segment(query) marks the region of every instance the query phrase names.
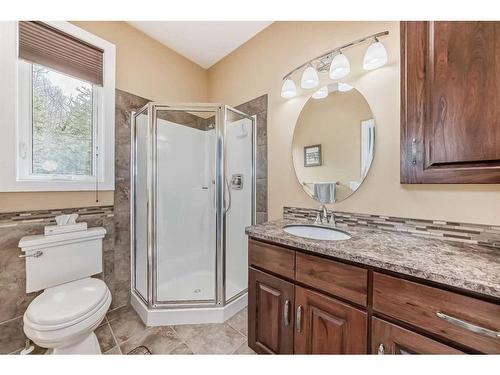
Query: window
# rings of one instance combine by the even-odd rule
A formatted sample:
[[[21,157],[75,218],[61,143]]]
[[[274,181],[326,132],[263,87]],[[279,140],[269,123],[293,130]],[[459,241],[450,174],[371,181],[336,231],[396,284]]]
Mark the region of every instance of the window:
[[[2,55],[0,62],[0,101],[4,110],[0,112],[0,191],[65,191],[94,190],[97,186],[102,190],[114,190],[114,184],[115,46],[67,22],[20,21],[0,23],[0,48]]]
[[[96,174],[97,144],[97,121],[99,87],[80,79],[69,76],[39,65],[22,62],[25,66],[20,69],[21,74],[31,76],[25,78],[28,82],[29,92],[27,96],[23,89],[22,95],[26,98],[31,98],[30,106],[23,106],[23,110],[28,110],[27,122],[23,125],[28,129],[20,129],[20,147],[25,150],[20,153],[20,179],[86,179],[95,178]]]

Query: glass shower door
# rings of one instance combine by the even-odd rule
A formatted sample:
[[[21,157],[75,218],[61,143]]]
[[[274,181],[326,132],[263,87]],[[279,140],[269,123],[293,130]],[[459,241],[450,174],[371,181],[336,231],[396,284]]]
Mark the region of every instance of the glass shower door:
[[[254,193],[255,189],[254,182],[254,119],[228,107],[226,111],[225,134],[225,179],[226,183],[225,198],[226,205],[225,226],[225,299],[226,303],[246,290],[248,285],[247,274],[248,240],[245,234],[245,227],[250,225],[254,222],[255,202]]]
[[[156,160],[155,209],[155,219],[156,257],[153,268],[156,269],[154,302],[162,304],[194,304],[201,303],[216,304],[216,196],[215,185],[216,151],[216,136],[215,121],[217,113],[216,109],[203,111],[162,107],[156,111],[156,155],[152,158]]]
[[[148,164],[148,148],[150,144],[149,140],[148,107],[144,107],[137,113],[133,115],[133,120],[132,124],[134,137],[133,136],[132,151],[133,158],[132,169],[132,185],[133,193],[131,197],[133,204],[133,226],[132,248],[134,252],[133,257],[134,270],[132,275],[134,288],[144,301],[149,301],[148,284],[148,194],[150,186],[147,176]]]

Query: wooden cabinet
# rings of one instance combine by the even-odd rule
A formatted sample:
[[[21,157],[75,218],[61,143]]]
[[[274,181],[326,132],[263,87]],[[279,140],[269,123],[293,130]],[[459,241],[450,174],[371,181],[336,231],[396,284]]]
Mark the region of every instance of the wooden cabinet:
[[[485,353],[500,353],[500,305],[480,300],[459,294],[395,277],[375,272],[373,278],[373,307],[374,311],[393,317],[460,344]]]
[[[411,184],[426,183],[500,183],[500,97],[500,22],[468,22],[431,21],[427,22],[401,22],[401,183]]]
[[[367,277],[368,271],[362,268],[342,263],[312,255],[296,253],[296,273],[295,280],[313,287],[363,306],[367,305]]]
[[[400,354],[465,354],[456,349],[438,342],[416,333],[374,317],[372,320],[372,335],[371,352],[374,354]]]
[[[361,310],[317,292],[312,291],[261,271],[249,268],[249,329],[248,338],[249,346],[258,353],[271,354],[360,354],[366,353],[367,322],[367,314]]]
[[[295,290],[295,334],[294,353],[299,354],[366,354],[367,322],[367,314],[349,305],[319,293],[297,286]]]
[[[248,341],[251,348],[258,353],[273,354],[293,354],[293,317],[294,295],[294,284],[257,270],[249,268],[249,281],[248,296],[249,300],[248,315]]]
[[[293,279],[295,272],[295,251],[255,240],[250,239],[248,246],[248,265],[259,268],[289,279]]]
[[[500,354],[500,301],[461,293],[415,281],[360,265],[352,264],[257,241],[252,240],[249,247],[249,281],[248,308],[249,314],[248,329],[249,346],[258,353],[277,354],[359,354],[367,353],[402,354],[424,353],[429,354],[488,353]]]

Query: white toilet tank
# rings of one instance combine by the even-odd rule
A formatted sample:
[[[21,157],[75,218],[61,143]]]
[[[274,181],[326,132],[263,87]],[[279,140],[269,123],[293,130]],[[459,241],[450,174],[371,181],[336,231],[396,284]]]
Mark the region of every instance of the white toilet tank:
[[[85,230],[54,235],[43,235],[25,236],[19,241],[19,246],[26,257],[26,293],[34,292],[72,281],[91,276],[102,272],[102,241],[107,231],[101,227],[96,227]]]

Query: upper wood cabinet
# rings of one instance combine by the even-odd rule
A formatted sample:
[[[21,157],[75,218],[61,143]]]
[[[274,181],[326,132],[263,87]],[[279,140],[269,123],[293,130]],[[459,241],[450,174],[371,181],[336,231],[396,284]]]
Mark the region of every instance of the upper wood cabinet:
[[[500,183],[500,58],[500,22],[401,22],[401,183],[409,184],[428,183]]]

